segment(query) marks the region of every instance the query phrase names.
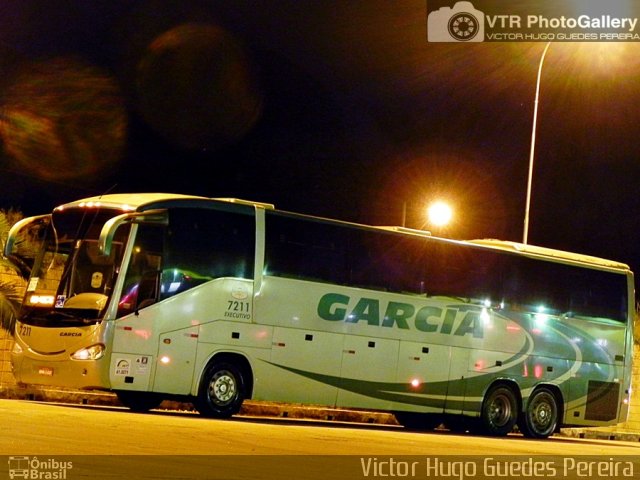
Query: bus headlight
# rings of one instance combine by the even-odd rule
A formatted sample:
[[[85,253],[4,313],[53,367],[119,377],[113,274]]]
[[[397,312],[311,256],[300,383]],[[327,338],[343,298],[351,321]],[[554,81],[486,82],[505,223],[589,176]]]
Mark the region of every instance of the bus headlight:
[[[23,350],[21,346],[19,345],[17,341],[16,341],[13,346],[13,348],[12,353],[17,355],[22,354]]]
[[[74,360],[99,360],[104,356],[105,346],[101,344],[98,344],[78,350],[70,356]]]

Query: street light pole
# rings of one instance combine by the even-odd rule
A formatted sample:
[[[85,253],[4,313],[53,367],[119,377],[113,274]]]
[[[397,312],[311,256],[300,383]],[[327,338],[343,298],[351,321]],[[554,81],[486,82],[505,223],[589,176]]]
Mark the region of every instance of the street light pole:
[[[529,216],[531,199],[534,159],[536,135],[537,119],[540,87],[542,68],[547,51],[551,44],[551,42],[547,42],[541,57],[538,69],[536,87],[534,107],[533,120],[529,165],[526,201],[524,223],[523,244],[527,245],[528,239]]]
[[[401,225],[402,227],[406,227],[407,207],[407,203],[408,202],[404,201],[402,207],[402,221]]]

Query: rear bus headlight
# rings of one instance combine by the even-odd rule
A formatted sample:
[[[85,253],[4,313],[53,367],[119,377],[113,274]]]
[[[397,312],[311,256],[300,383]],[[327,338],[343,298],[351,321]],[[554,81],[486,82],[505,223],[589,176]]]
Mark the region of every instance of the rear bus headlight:
[[[105,346],[101,344],[96,344],[79,350],[72,354],[71,357],[74,360],[98,360],[104,356]]]

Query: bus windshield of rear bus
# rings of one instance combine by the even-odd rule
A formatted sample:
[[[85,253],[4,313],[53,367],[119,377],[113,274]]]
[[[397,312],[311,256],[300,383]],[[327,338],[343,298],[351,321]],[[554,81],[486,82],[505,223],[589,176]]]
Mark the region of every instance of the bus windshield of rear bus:
[[[120,210],[93,208],[71,208],[54,211],[51,222],[43,226],[42,242],[31,273],[21,315],[20,321],[33,325],[54,327],[67,326],[79,326],[99,322],[109,301],[121,263],[124,243],[130,230],[128,226],[118,229],[109,256],[101,255],[98,248],[98,241],[101,230],[106,221],[121,213]]]

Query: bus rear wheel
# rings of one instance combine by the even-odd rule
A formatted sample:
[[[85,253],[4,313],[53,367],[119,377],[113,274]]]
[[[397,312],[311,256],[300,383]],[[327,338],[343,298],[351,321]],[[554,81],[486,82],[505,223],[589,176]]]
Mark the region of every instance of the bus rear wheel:
[[[495,436],[505,436],[511,432],[516,423],[517,419],[518,403],[512,389],[504,385],[498,385],[491,388],[487,393],[483,402],[481,414],[481,420],[482,428],[487,434]]]
[[[558,406],[556,398],[552,391],[543,387],[534,391],[527,402],[527,406],[518,423],[519,428],[525,437],[532,438],[546,438],[554,432],[557,426],[558,418]]]
[[[117,391],[116,395],[119,401],[126,407],[135,412],[146,412],[159,406],[164,399],[157,394],[149,392],[129,391]]]
[[[204,416],[215,418],[228,418],[239,412],[245,396],[245,382],[242,370],[232,363],[221,362],[223,363],[215,363],[208,367],[204,375],[200,386],[198,395],[195,400],[196,409]]]

